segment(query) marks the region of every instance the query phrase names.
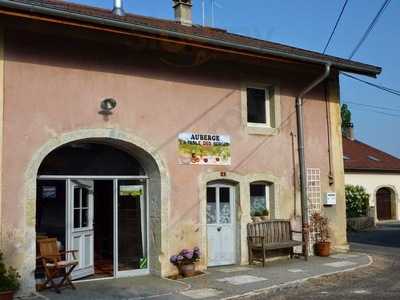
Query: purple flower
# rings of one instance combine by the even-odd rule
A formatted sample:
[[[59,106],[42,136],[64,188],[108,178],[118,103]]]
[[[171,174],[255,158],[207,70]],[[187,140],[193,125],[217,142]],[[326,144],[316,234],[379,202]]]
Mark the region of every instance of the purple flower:
[[[185,258],[181,255],[178,255],[177,257],[177,261],[178,263],[183,261],[184,259]]]
[[[170,261],[172,264],[176,264],[178,260],[178,259],[177,255],[174,255],[170,257]]]
[[[178,266],[181,264],[192,263],[198,261],[200,257],[200,250],[198,247],[194,247],[193,250],[185,249],[179,252],[179,254],[171,256],[170,258],[170,262],[175,265]]]
[[[194,252],[190,250],[186,251],[185,251],[183,255],[183,257],[189,260],[193,259]]]
[[[191,251],[187,249],[183,249],[179,254],[183,256],[187,254],[187,253]]]

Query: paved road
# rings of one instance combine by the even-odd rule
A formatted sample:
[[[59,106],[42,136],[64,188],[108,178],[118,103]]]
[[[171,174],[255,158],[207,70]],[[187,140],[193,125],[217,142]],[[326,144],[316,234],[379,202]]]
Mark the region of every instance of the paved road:
[[[260,296],[255,299],[282,300],[306,300],[320,299],[324,300],[353,299],[371,300],[374,299],[400,299],[400,223],[392,224],[379,225],[377,229],[366,232],[353,233],[349,234],[349,239],[352,250],[365,252],[373,257],[374,263],[369,267],[347,273],[340,274],[310,281],[299,287],[286,290],[265,296]]]

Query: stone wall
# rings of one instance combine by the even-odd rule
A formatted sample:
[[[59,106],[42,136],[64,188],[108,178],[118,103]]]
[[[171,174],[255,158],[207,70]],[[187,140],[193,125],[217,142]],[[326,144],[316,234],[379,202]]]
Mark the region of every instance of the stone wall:
[[[374,217],[364,216],[366,217],[348,218],[347,221],[347,230],[350,231],[359,231],[374,228],[375,226],[375,221]]]

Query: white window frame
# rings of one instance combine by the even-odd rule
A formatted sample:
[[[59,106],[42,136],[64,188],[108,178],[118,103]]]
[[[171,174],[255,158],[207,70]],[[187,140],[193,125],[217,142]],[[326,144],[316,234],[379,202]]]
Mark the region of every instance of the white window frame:
[[[248,126],[261,127],[269,127],[271,128],[271,107],[269,92],[270,94],[270,87],[263,87],[250,85],[246,87],[246,108],[247,106],[247,101],[248,103],[247,94],[247,90],[249,89],[264,90],[265,94],[265,100],[264,98],[265,108],[265,118],[266,122],[264,123],[259,123],[249,122],[248,119],[248,114],[246,113],[247,124]]]
[[[263,84],[257,83],[243,83],[242,86],[242,93],[241,97],[242,103],[241,107],[242,109],[242,120],[243,126],[248,134],[265,135],[274,135],[278,134],[279,127],[281,118],[280,117],[280,97],[279,93],[280,91],[278,83]],[[247,89],[249,88],[265,90],[265,103],[266,123],[258,123],[248,122],[247,100]]]
[[[270,190],[272,183],[262,182],[250,182],[249,186],[250,192],[250,200],[251,198],[251,185],[259,185],[264,186],[265,190],[265,206],[268,211],[270,217],[271,215],[271,211],[270,194]],[[251,207],[251,202],[250,205]]]

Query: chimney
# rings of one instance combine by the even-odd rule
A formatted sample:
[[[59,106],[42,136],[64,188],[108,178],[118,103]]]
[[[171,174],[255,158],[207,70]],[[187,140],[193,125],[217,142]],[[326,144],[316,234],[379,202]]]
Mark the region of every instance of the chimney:
[[[355,139],[354,136],[354,127],[353,123],[351,123],[349,124],[343,128],[343,133],[345,137],[353,141]]]
[[[114,14],[120,16],[124,16],[125,14],[124,10],[123,9],[123,0],[114,0],[114,6],[112,12]]]
[[[175,14],[175,18],[179,23],[183,25],[190,26],[192,25],[192,0],[173,0],[174,4],[173,6]]]

